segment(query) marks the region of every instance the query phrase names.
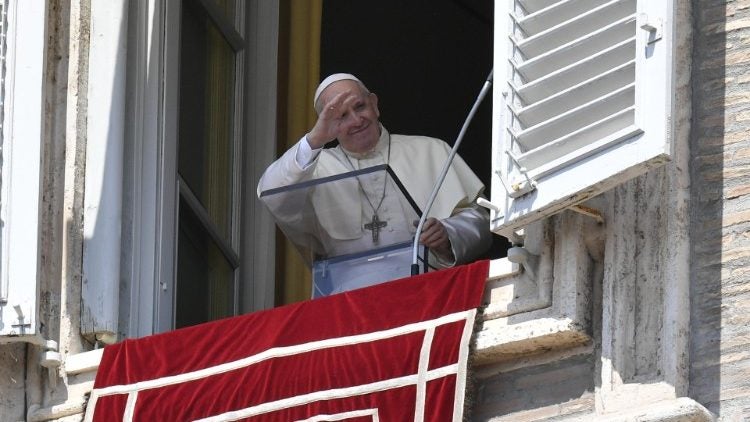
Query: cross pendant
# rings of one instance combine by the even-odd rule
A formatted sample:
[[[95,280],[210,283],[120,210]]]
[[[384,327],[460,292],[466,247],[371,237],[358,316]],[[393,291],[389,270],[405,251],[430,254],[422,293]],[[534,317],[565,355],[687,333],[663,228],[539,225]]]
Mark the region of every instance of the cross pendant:
[[[364,224],[364,228],[372,231],[372,237],[373,243],[379,243],[379,233],[381,228],[387,226],[387,221],[380,221],[378,215],[374,214],[370,223]]]

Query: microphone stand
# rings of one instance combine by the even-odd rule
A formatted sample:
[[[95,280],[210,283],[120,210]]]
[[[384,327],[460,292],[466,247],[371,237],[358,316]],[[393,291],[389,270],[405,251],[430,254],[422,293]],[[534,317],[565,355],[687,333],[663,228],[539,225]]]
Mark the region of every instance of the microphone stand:
[[[493,81],[493,71],[491,71],[484,84],[460,131],[458,136],[450,153],[435,184],[418,224],[413,242],[412,253],[411,276],[419,274],[418,253],[419,238],[428,214],[432,207],[439,191],[465,134],[465,133],[477,110],[490,88]]]

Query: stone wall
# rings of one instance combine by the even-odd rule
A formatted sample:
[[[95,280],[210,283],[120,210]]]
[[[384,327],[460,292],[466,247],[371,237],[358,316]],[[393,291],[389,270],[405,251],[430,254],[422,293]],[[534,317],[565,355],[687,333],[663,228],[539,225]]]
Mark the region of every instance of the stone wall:
[[[553,359],[531,366],[508,366],[483,372],[477,382],[473,405],[472,420],[485,421],[541,420],[554,417],[583,415],[592,414],[594,407],[594,384],[595,362],[590,348],[579,350],[580,354],[569,356],[554,355]]]
[[[26,384],[25,374],[26,344],[2,344],[0,347],[0,422],[24,420],[25,410],[24,405],[26,396],[25,392]]]
[[[750,71],[750,0],[723,1],[697,0],[693,2],[695,20],[693,66],[693,130],[691,138],[692,217],[691,286],[691,345],[690,396],[705,405],[723,421],[750,420]]]

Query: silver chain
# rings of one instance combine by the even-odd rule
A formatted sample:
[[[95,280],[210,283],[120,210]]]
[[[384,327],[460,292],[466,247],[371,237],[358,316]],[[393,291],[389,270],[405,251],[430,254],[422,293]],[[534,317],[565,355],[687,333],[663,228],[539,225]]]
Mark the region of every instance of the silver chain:
[[[363,193],[368,203],[373,210],[374,216],[377,216],[378,212],[384,201],[386,190],[387,181],[388,175],[386,171],[383,186],[383,191],[379,202],[377,207],[374,206],[363,186],[359,177],[360,176],[355,176],[358,182],[359,186]],[[342,152],[345,158],[354,172],[357,170],[354,166],[347,153],[342,146]],[[391,140],[390,133],[388,133],[388,149],[387,156],[386,165],[388,165],[390,160]]]

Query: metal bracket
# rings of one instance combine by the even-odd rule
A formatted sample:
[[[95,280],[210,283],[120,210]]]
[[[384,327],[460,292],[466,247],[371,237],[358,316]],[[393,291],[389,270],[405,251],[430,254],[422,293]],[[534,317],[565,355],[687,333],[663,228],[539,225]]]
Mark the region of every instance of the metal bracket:
[[[50,384],[53,388],[57,385],[58,371],[62,361],[62,357],[58,350],[59,347],[56,341],[46,339],[39,334],[30,334],[25,331],[31,328],[31,322],[26,322],[27,317],[21,304],[12,305],[17,315],[18,324],[10,324],[15,330],[11,335],[0,338],[0,343],[19,342],[25,342],[40,347],[41,351],[39,364],[48,370]]]
[[[599,224],[603,224],[605,221],[600,211],[599,210],[581,205],[572,205],[569,209],[576,212],[581,214],[592,218]]]
[[[652,44],[659,40],[661,40],[663,36],[663,20],[658,17],[650,19],[647,14],[641,13],[643,14],[639,14],[637,19],[639,27],[649,32],[649,37],[646,44]]]
[[[524,176],[525,180],[513,182],[509,186],[505,186],[505,182],[503,180],[503,185],[511,198],[517,198],[536,189],[536,182],[530,178],[527,172],[527,169],[521,165],[518,159],[510,150],[506,150],[505,152],[518,169],[519,172]]]
[[[492,221],[500,219],[504,217],[504,215],[500,207],[497,205],[482,197],[478,197],[476,200],[477,205],[487,209],[495,212],[495,217]]]
[[[539,264],[539,256],[532,254],[522,246],[514,246],[507,250],[507,258],[510,262],[520,264],[526,273],[527,272],[532,279],[536,280],[536,270]]]
[[[50,384],[54,389],[56,386],[59,373],[59,368],[62,362],[62,355],[57,351],[58,347],[56,342],[49,340],[47,340],[48,345],[54,345],[54,348],[51,348],[42,352],[40,359],[40,365],[48,370],[48,375]]]
[[[505,152],[511,159],[521,173],[525,178],[525,180],[513,182],[513,183],[506,182],[500,170],[494,171],[506,192],[509,198],[517,198],[536,189],[536,182],[529,177],[526,168],[520,165],[517,159],[512,152],[506,150]]]
[[[25,331],[26,327],[31,328],[31,323],[25,323],[25,316],[21,305],[16,304],[13,307],[17,315],[18,324],[11,324],[11,327],[18,328],[18,335],[22,336],[25,335]]]

